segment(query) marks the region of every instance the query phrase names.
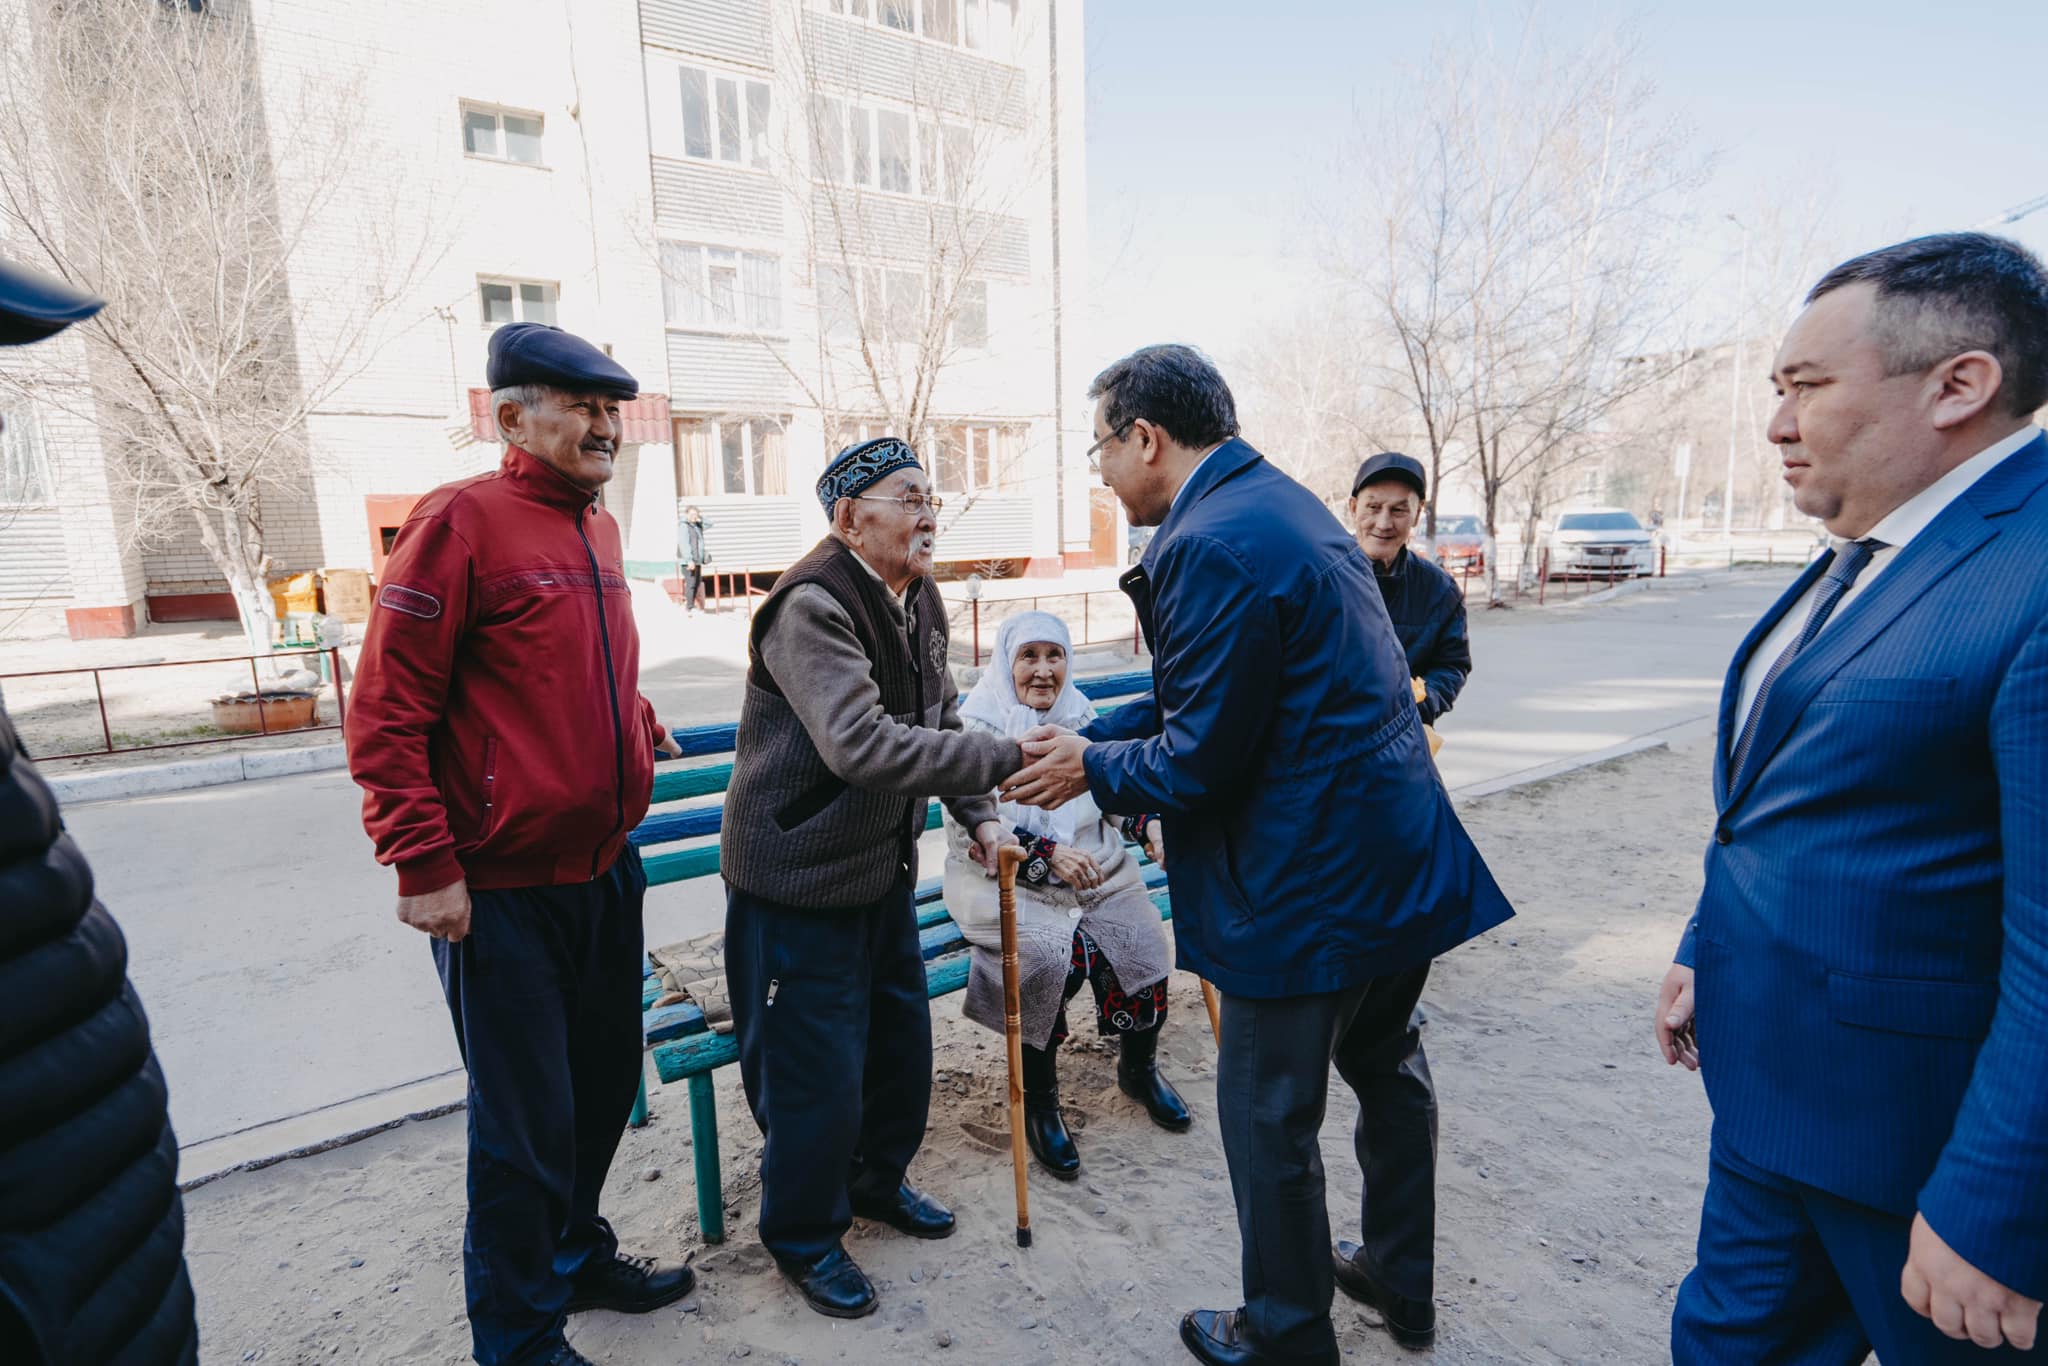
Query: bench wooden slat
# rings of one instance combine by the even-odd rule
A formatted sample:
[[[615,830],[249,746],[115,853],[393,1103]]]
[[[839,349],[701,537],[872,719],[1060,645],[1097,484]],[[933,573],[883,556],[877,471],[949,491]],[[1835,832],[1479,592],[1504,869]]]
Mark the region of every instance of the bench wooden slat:
[[[651,801],[655,804],[724,792],[729,785],[733,769],[731,762],[691,768],[658,768],[654,780]]]
[[[716,844],[698,848],[651,855],[644,858],[644,867],[650,886],[661,885],[717,874],[719,870],[719,850]]]
[[[737,722],[704,726],[676,728],[671,732],[681,747],[683,757],[696,757],[733,752],[736,742]]]
[[[1152,673],[1148,670],[1143,670],[1075,679],[1076,689],[1091,699],[1118,698],[1151,692],[1153,684]]]

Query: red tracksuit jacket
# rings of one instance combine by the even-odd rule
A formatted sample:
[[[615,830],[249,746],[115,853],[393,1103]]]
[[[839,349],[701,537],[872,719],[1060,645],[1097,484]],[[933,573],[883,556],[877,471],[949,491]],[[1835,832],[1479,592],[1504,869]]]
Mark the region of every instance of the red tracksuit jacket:
[[[379,862],[397,867],[401,895],[431,892],[462,878],[478,890],[590,881],[609,869],[649,805],[659,722],[637,688],[638,644],[617,523],[593,499],[532,455],[511,446],[497,471],[437,488],[420,501],[397,536],[373,608],[345,725],[351,775],[365,791],[364,823]]]

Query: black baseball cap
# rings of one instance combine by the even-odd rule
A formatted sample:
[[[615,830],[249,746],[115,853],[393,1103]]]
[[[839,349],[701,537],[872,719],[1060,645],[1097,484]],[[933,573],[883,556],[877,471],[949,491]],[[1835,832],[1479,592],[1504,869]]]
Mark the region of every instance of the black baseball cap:
[[[1369,457],[1360,464],[1350,492],[1354,497],[1367,484],[1383,478],[1397,478],[1411,485],[1419,496],[1426,497],[1426,472],[1422,464],[1411,456],[1395,452],[1382,452]]]
[[[18,345],[42,340],[77,322],[90,318],[104,306],[104,301],[51,276],[0,259],[0,345]]]

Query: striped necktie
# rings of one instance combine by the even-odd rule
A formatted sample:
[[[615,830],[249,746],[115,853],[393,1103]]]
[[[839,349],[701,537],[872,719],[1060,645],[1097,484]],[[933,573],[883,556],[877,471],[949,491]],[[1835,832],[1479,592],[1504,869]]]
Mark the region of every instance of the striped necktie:
[[[1731,787],[1742,770],[1772,688],[1779,677],[1818,634],[1852,584],[1878,551],[1887,548],[1887,543],[1867,538],[1837,547],[1831,566],[1818,586],[1804,628],[1771,665],[1756,694],[1742,728],[1728,769]]]

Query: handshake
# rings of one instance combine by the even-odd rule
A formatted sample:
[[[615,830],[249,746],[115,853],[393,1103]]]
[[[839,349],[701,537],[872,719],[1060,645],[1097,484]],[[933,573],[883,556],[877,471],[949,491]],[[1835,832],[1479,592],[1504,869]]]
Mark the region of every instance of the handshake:
[[[1043,725],[1028,731],[1020,740],[1026,766],[1000,783],[999,792],[1004,801],[1052,810],[1085,793],[1088,785],[1082,756],[1090,742],[1072,731],[1057,726]]]
[[[1089,787],[1082,757],[1090,742],[1074,732],[1059,726],[1043,725],[1030,730],[1019,740],[1026,765],[999,784],[998,795],[1004,801],[1051,811],[1086,793]],[[977,828],[971,854],[975,862],[992,874],[995,869],[997,852],[1003,845],[1019,843],[1017,837],[999,822],[990,821]],[[1147,841],[1154,858],[1164,864],[1163,838]],[[1081,885],[1092,885],[1084,875],[1080,879]]]

